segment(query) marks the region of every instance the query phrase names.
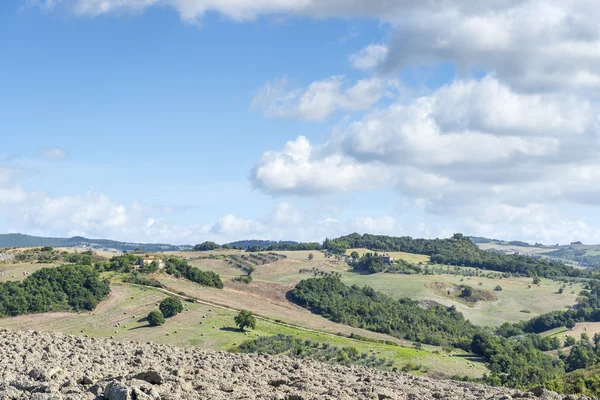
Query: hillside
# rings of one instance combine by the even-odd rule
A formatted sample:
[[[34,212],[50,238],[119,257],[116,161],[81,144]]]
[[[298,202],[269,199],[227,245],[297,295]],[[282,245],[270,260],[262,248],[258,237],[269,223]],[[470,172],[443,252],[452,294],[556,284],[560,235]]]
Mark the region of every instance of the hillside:
[[[99,249],[108,248],[123,251],[127,250],[129,251],[137,249],[150,252],[161,251],[172,251],[189,249],[191,246],[184,245],[180,246],[176,245],[156,243],[138,243],[122,242],[104,239],[90,239],[78,236],[66,238],[39,237],[15,233],[8,234],[0,234],[0,248],[23,247],[21,248],[46,246],[57,247],[75,247]]]
[[[14,399],[29,398],[121,400],[136,399],[281,399],[289,400],[332,399],[505,399],[519,398],[564,399],[559,395],[539,388],[525,394],[502,388],[416,377],[411,375],[352,366],[334,366],[306,360],[300,360],[279,356],[234,354],[196,349],[186,349],[147,343],[119,343],[110,340],[32,332],[19,332],[0,330],[0,378],[0,398]]]

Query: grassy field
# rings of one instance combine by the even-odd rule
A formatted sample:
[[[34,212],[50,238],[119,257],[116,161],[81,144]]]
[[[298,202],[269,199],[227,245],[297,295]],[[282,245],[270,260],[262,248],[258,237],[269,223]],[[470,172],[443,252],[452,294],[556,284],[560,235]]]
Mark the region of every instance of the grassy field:
[[[352,346],[363,352],[373,352],[380,356],[394,361],[396,367],[401,368],[408,363],[422,365],[432,374],[481,376],[486,370],[483,364],[470,362],[463,357],[448,357],[428,351],[429,346],[422,350],[379,343],[363,342],[328,334],[299,329],[268,321],[258,320],[257,329],[246,334],[234,327],[233,318],[236,312],[215,306],[184,302],[185,310],[180,314],[167,320],[165,325],[158,327],[149,327],[144,318],[167,295],[157,290],[124,285],[114,284],[109,298],[102,302],[92,313],[49,313],[0,319],[0,327],[16,330],[30,330],[50,331],[95,337],[114,337],[115,340],[163,343],[182,347],[195,346],[216,350],[230,350],[245,340],[260,336],[283,334],[319,342],[327,342],[340,346]]]
[[[397,260],[402,260],[406,261],[410,263],[417,264],[420,262],[425,263],[429,262],[430,257],[426,255],[421,255],[402,252],[386,252],[384,253]],[[346,250],[346,254],[349,255],[355,251],[362,257],[365,253],[373,253],[373,251],[368,249],[362,248],[357,248],[355,249],[350,249]]]
[[[578,340],[580,339],[582,333],[587,333],[591,340],[595,334],[600,332],[600,322],[583,322],[581,323],[577,323],[575,327],[570,330],[566,327],[562,327],[547,331],[541,334],[544,336],[556,336],[563,342],[566,336],[571,336]]]
[[[369,285],[396,298],[407,297],[418,300],[433,300],[448,306],[453,305],[473,323],[481,325],[497,326],[507,321],[527,320],[537,315],[550,311],[563,309],[567,306],[575,304],[576,294],[571,293],[572,289],[567,290],[562,294],[556,294],[561,284],[549,280],[543,279],[540,287],[534,285],[528,289],[531,279],[526,278],[492,279],[475,277],[471,278],[444,274],[440,275],[402,275],[388,274],[358,275],[350,273],[344,273],[342,279],[347,284]],[[454,285],[464,284],[477,288],[492,292],[497,296],[498,300],[490,302],[477,302],[475,306],[466,305],[442,295],[433,287],[426,287],[433,282],[447,282]],[[577,294],[581,289],[581,285],[573,285]],[[503,290],[499,292],[493,290],[499,284]],[[521,310],[528,310],[532,313],[522,313]]]
[[[0,264],[0,282],[21,280],[26,277],[25,272],[32,273],[40,269],[48,267],[54,267],[58,265],[54,264],[28,263],[18,263],[16,264]]]

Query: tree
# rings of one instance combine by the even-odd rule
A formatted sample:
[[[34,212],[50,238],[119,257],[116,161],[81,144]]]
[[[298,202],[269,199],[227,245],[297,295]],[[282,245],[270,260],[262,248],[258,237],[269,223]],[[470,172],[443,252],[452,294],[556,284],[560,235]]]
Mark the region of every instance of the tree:
[[[564,346],[565,347],[570,347],[574,345],[575,345],[576,341],[577,340],[573,337],[568,335],[566,337],[565,335]]]
[[[213,250],[220,249],[221,246],[213,242],[206,241],[206,242],[197,245],[193,247],[192,251],[208,251]]]
[[[349,256],[355,260],[359,259],[360,257],[359,253],[356,251],[352,251],[351,255]]]
[[[558,294],[562,294],[564,291],[565,290],[561,287],[560,289],[559,287]]]
[[[148,323],[152,326],[157,326],[161,325],[165,323],[165,318],[162,312],[158,310],[156,310],[150,312],[147,317]]]
[[[236,324],[242,331],[247,327],[251,329],[255,329],[256,325],[256,320],[252,313],[249,311],[245,310],[241,310],[238,315],[234,317],[234,320]]]
[[[310,253],[308,256],[308,260],[312,260],[314,257],[313,253]]]
[[[573,329],[575,327],[576,323],[571,319],[570,319],[566,321],[565,326],[565,327],[569,329]]]
[[[504,289],[499,285],[497,285],[494,290],[497,291],[501,291]]]
[[[180,299],[176,297],[169,297],[160,302],[159,308],[163,315],[167,318],[175,316],[183,310],[183,305]]]
[[[534,276],[532,283],[536,285],[540,284],[541,283],[541,279],[540,278],[536,276],[535,278]]]

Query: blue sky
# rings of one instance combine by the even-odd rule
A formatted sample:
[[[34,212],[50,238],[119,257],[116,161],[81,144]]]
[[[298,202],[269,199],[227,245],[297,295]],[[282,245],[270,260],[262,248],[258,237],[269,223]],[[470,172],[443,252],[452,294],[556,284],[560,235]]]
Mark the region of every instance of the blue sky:
[[[77,234],[126,240],[194,243],[209,239],[221,242],[250,238],[317,240],[354,231],[432,237],[459,231],[469,234],[551,242],[577,240],[600,242],[600,222],[596,216],[598,135],[597,90],[600,85],[600,33],[594,21],[600,7],[582,0],[570,3],[532,1],[473,7],[465,0],[434,7],[429,3],[353,0],[343,5],[336,1],[264,0],[255,1],[163,0],[11,0],[0,3],[0,137],[0,231],[64,236]]]

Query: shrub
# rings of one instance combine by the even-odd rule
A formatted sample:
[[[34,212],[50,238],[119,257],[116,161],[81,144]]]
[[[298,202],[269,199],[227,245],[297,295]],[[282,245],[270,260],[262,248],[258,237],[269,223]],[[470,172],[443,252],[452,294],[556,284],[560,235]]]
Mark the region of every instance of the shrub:
[[[250,276],[236,276],[238,277],[234,277],[232,280],[236,282],[240,282],[248,284],[252,282],[253,278]]]
[[[179,313],[183,310],[183,305],[180,299],[176,297],[169,297],[160,302],[159,308],[163,315],[167,318],[173,317]]]
[[[494,290],[497,291],[501,291],[504,289],[499,285],[497,285]]]
[[[162,312],[158,310],[156,310],[150,312],[147,317],[148,323],[152,326],[157,326],[161,325],[165,323],[165,318]]]

